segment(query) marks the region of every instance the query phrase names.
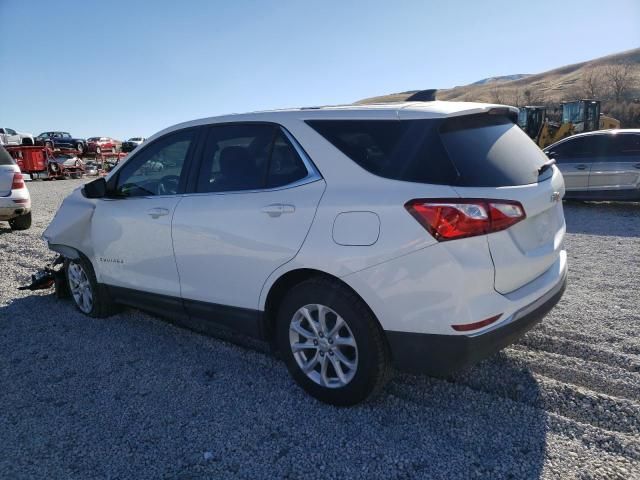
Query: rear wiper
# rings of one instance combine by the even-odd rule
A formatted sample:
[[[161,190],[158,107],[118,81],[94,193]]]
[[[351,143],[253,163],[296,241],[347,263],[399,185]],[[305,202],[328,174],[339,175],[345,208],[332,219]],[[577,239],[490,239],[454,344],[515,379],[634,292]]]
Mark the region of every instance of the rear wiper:
[[[540,175],[548,169],[553,165],[556,164],[556,160],[554,159],[550,159],[547,161],[538,168],[538,175]]]

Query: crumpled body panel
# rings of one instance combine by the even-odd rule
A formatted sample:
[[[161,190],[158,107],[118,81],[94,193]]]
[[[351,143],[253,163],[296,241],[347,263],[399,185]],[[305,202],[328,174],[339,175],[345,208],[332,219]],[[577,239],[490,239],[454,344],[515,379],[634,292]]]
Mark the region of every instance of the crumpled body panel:
[[[77,250],[89,258],[93,258],[93,248],[91,240],[91,223],[96,206],[96,200],[86,198],[82,193],[82,189],[78,188],[65,199],[51,222],[43,234],[43,238],[47,241],[49,248],[62,254],[74,258],[68,247]]]

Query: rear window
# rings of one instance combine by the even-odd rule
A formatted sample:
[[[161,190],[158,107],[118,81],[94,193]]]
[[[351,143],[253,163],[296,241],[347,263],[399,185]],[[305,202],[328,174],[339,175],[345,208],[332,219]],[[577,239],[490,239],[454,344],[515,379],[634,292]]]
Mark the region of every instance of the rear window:
[[[552,174],[550,169],[539,179],[538,170],[547,159],[529,137],[507,117],[498,115],[479,114],[444,119],[400,120],[325,120],[306,121],[309,125],[356,163],[371,173],[387,178],[406,181],[460,186],[493,187],[532,184],[547,178]]]
[[[4,147],[0,146],[0,165],[15,165],[15,162],[8,152],[6,151]]]

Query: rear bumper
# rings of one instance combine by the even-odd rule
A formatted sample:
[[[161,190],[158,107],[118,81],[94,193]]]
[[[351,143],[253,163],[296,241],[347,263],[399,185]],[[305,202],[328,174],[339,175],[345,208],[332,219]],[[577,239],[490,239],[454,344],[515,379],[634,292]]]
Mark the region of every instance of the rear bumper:
[[[555,306],[562,296],[566,287],[567,275],[565,270],[559,282],[546,293],[535,301],[518,310],[506,321],[501,322],[496,328],[485,331],[477,335],[447,335],[389,331],[385,332],[390,346],[394,364],[399,370],[417,373],[424,373],[434,376],[445,376],[463,368],[470,366],[515,342],[540,321]]]

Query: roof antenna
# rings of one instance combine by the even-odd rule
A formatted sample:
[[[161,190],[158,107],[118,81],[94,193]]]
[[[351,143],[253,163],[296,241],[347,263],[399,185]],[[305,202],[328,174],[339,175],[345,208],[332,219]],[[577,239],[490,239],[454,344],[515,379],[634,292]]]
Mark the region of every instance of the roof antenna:
[[[428,89],[426,90],[421,90],[413,94],[404,101],[408,101],[406,102],[413,101],[423,101],[421,102],[436,101],[436,95],[437,89]]]

